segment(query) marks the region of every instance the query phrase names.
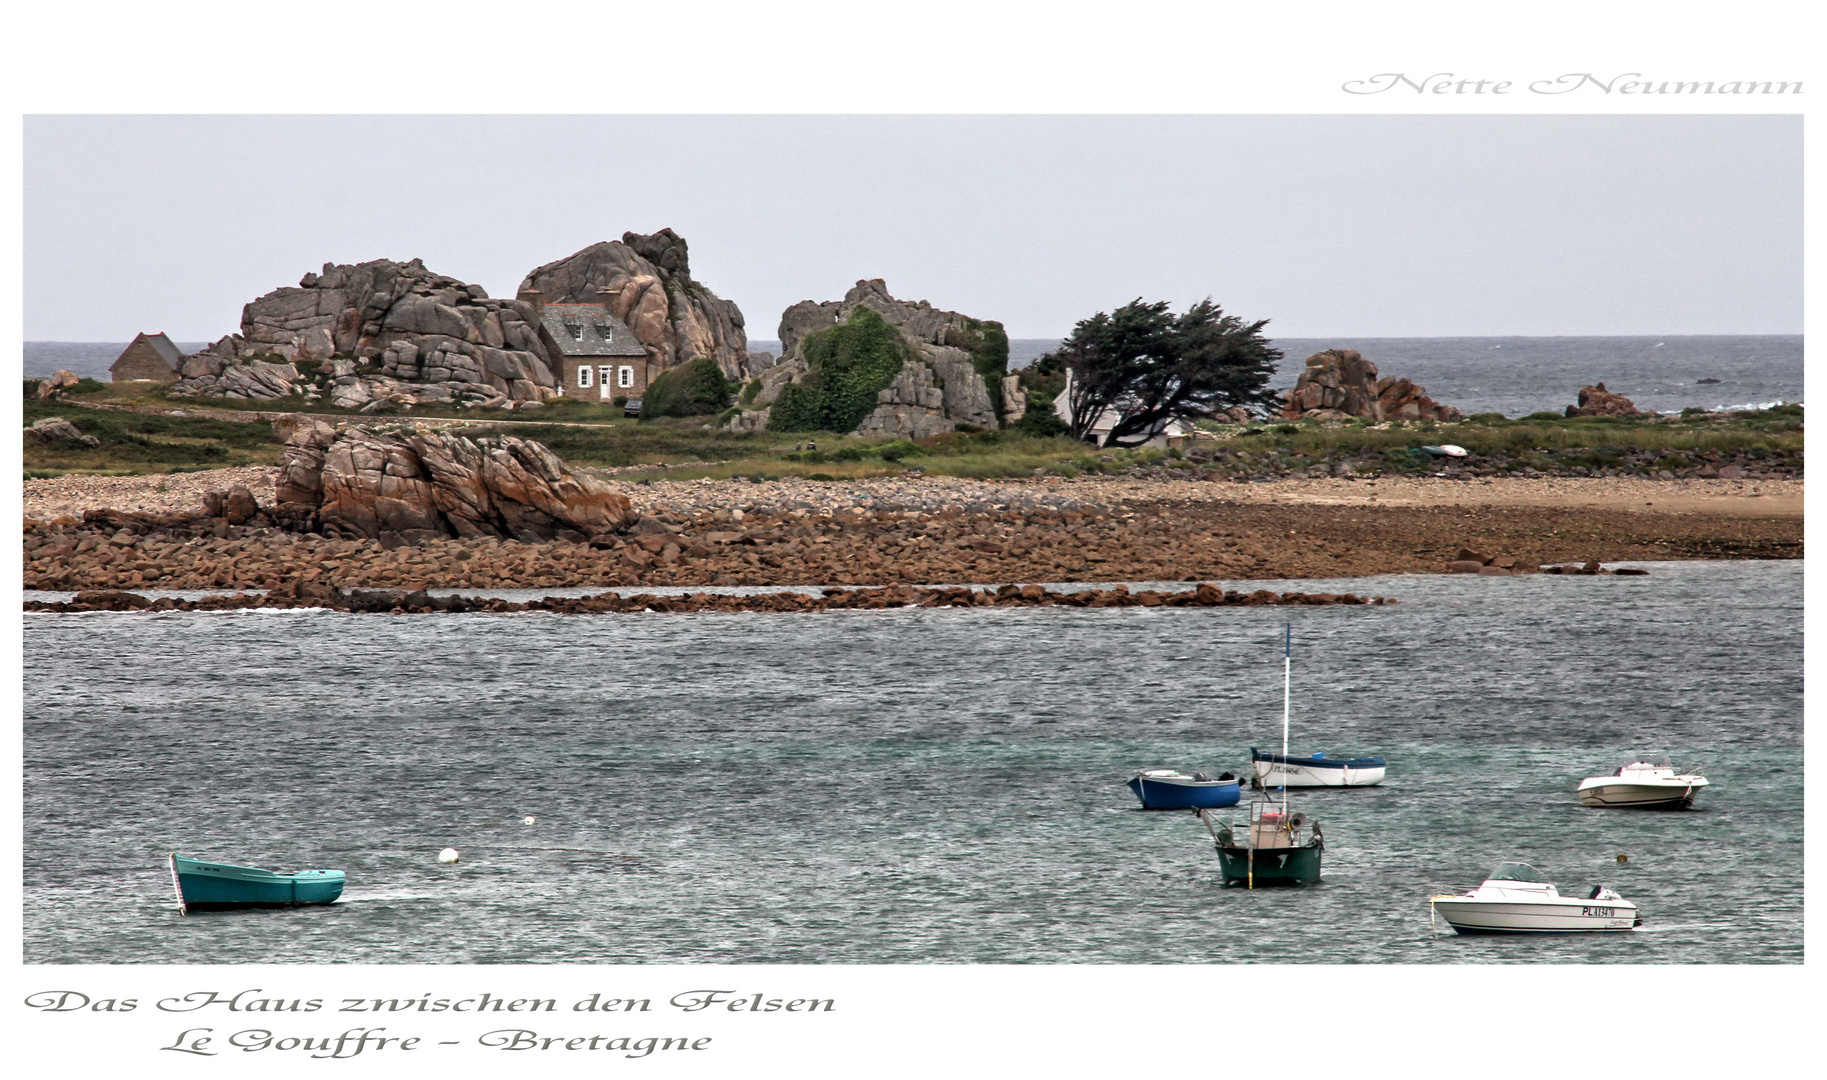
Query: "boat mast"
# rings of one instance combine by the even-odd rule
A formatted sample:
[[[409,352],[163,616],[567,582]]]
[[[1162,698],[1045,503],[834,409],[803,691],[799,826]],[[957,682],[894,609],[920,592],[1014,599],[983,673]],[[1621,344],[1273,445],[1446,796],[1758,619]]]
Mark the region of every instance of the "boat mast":
[[[1284,716],[1282,749],[1283,797],[1285,801],[1286,778],[1288,771],[1290,695],[1291,687],[1291,621],[1286,624],[1284,664]]]

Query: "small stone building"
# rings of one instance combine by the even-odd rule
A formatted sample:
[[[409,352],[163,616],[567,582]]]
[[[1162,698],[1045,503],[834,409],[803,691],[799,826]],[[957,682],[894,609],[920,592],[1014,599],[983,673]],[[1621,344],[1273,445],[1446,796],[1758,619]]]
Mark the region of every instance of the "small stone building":
[[[599,304],[550,304],[542,306],[541,332],[552,352],[560,358],[559,389],[564,396],[609,404],[616,397],[638,398],[644,393],[650,377],[648,353],[628,327]]]
[[[184,355],[164,333],[149,335],[141,331],[110,367],[111,380],[118,381],[146,380],[162,383],[171,383],[179,380]]]

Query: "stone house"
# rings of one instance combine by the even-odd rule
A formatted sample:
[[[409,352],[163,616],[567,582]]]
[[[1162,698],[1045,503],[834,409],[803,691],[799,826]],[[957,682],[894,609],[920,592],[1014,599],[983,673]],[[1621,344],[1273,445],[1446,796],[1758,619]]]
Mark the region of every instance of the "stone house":
[[[174,383],[181,377],[180,369],[185,359],[182,353],[163,332],[151,335],[140,332],[110,367],[111,380],[116,381],[146,380],[162,383]]]
[[[657,371],[650,371],[649,354],[625,323],[608,312],[604,304],[541,304],[540,332],[553,355],[559,358],[558,391],[567,397],[609,404],[616,397],[639,398]]]

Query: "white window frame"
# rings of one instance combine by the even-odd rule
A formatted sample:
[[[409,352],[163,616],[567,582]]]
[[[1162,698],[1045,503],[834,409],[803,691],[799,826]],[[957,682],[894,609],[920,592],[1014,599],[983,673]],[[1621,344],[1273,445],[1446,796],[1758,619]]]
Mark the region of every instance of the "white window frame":
[[[623,365],[618,368],[617,379],[617,387],[625,389],[634,387],[634,368],[630,365]]]
[[[577,367],[577,387],[580,389],[587,389],[592,387],[593,383],[593,373],[590,365],[584,364]]]

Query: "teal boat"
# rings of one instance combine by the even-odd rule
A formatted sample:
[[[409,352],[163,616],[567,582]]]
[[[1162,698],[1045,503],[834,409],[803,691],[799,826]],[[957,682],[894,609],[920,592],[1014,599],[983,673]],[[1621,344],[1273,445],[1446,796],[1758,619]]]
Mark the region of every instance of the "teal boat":
[[[1242,884],[1247,887],[1309,884],[1319,881],[1324,840],[1317,822],[1309,822],[1303,813],[1290,813],[1284,801],[1268,798],[1252,801],[1250,816],[1240,836],[1234,823],[1219,825],[1207,811],[1196,811],[1212,834],[1219,859],[1222,878],[1225,885]]]
[[[190,859],[172,852],[170,856],[171,873],[181,912],[324,905],[335,902],[343,891],[345,876],[342,871],[325,869],[307,870],[291,874],[280,874],[263,869]]]

